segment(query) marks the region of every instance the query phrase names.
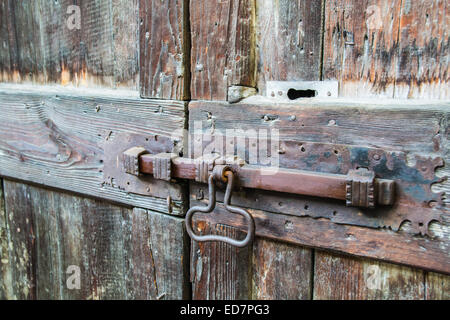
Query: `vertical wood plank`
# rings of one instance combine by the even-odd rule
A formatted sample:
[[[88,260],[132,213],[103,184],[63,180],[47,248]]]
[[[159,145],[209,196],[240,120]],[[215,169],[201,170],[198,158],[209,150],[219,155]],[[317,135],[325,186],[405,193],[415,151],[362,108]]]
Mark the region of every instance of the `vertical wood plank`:
[[[364,97],[376,96],[381,97],[393,97],[396,73],[395,68],[397,64],[399,36],[398,36],[401,1],[373,0],[354,1],[350,0],[332,0],[326,1],[325,10],[325,23],[323,69],[324,79],[337,79],[340,83],[340,92],[341,96]]]
[[[249,247],[243,248],[237,248],[221,242],[204,242],[198,243],[192,240],[191,251],[191,266],[192,298],[195,300],[228,300],[251,299],[251,278],[250,274],[251,266],[250,251]],[[196,232],[200,234],[213,234],[236,238],[241,238],[245,236],[244,233],[233,227],[222,225],[210,225],[200,221],[196,226]]]
[[[12,270],[10,262],[9,245],[10,241],[9,237],[7,216],[6,216],[4,196],[3,189],[3,180],[0,179],[0,300],[13,299],[14,295],[12,281]]]
[[[277,1],[267,0],[256,0],[258,67],[258,88],[261,93],[265,95],[265,81],[276,81],[320,80],[320,71],[322,31],[322,1],[312,0],[301,1],[281,0]]]
[[[448,0],[421,0],[419,1],[403,1],[401,10],[400,25],[399,57],[397,66],[397,70],[395,92],[395,97],[400,98],[448,99],[449,95],[448,83],[449,77],[449,69],[448,62],[450,55],[450,44],[448,40],[449,36],[448,30],[450,17]]]
[[[140,78],[141,96],[147,98],[173,99],[184,100],[189,98],[189,71],[186,64],[189,58],[188,52],[190,43],[188,37],[188,0],[171,0],[167,1],[147,0],[139,0],[140,30]]]
[[[235,85],[250,87],[255,87],[255,50],[254,27],[255,4],[253,0],[222,0],[202,1],[190,0],[190,18],[192,49],[191,54],[191,98],[209,100],[227,100],[228,87]]]
[[[426,300],[450,300],[450,276],[446,275],[429,272],[425,273],[426,289]]]
[[[425,298],[424,291],[424,272],[420,270],[410,268],[381,262],[364,260],[356,258],[343,256],[320,251],[316,251],[315,258],[314,285],[314,299],[320,299],[345,300],[354,299],[361,300],[372,299],[379,300],[408,299],[417,300]]]
[[[10,289],[9,299],[17,299],[21,300],[36,299],[37,295],[36,288],[36,268],[35,263],[36,241],[36,229],[34,223],[34,213],[30,208],[32,201],[26,191],[27,187],[24,185],[13,185],[8,181],[4,179],[5,212],[6,210],[8,248],[9,252],[8,268],[10,269],[11,279],[9,283]]]
[[[2,253],[1,295],[13,299],[181,299],[189,297],[188,259],[188,245],[183,220],[143,209],[130,209],[116,206],[102,201],[83,198],[5,180],[6,215],[6,237],[2,226],[1,248],[9,247],[8,257],[5,266]],[[68,272],[70,265],[80,269],[80,288],[69,288],[67,282],[73,273]]]
[[[263,299],[268,300],[307,300],[311,299],[312,287],[312,250],[293,245],[257,238],[253,246],[253,283],[252,298],[259,300]]]
[[[157,286],[157,293],[153,298],[169,300],[178,299],[187,299],[190,297],[188,272],[189,268],[189,239],[185,230],[184,220],[180,218],[164,215],[148,210],[147,214],[150,233],[147,241],[151,244],[152,253],[151,256],[151,261],[153,265],[153,272],[155,276],[155,282]],[[143,212],[139,209],[135,209],[133,214],[136,215]],[[142,259],[149,260],[145,255]],[[136,257],[134,261],[141,262]],[[136,287],[140,283],[135,283]]]

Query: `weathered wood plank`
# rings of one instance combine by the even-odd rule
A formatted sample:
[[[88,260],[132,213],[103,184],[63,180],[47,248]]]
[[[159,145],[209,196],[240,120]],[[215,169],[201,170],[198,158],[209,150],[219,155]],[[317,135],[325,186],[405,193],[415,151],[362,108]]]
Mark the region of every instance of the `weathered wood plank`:
[[[332,0],[325,3],[325,21],[323,71],[324,79],[337,79],[340,83],[340,95],[350,97],[394,97],[394,89],[396,77],[395,69],[398,57],[399,29],[399,18],[401,1],[369,0],[360,1],[346,0]]]
[[[257,238],[253,245],[253,281],[252,298],[258,300],[308,300],[312,298],[312,255],[313,250],[271,240]]]
[[[36,259],[35,253],[37,248],[36,239],[36,227],[34,222],[35,212],[29,209],[33,200],[25,193],[26,186],[22,185],[15,186],[11,186],[9,182],[4,179],[5,215],[5,219],[7,226],[6,232],[6,237],[1,239],[2,245],[5,240],[8,246],[9,256],[6,266],[6,274],[2,274],[2,279],[7,280],[1,287],[4,289],[8,299],[17,299],[21,300],[37,298],[36,282],[37,272],[35,263]]]
[[[139,0],[139,12],[141,24],[139,41],[140,45],[140,78],[141,96],[148,98],[173,99],[184,100],[189,98],[189,69],[187,63],[189,59],[189,49],[190,43],[188,29],[188,0],[173,0],[165,1]]]
[[[315,219],[307,217],[297,217],[278,214],[252,209],[247,209],[255,221],[257,236],[304,246],[347,253],[351,255],[370,258],[448,274],[450,270],[450,257],[445,240],[412,237],[407,234],[390,231],[343,225],[330,223],[324,219]],[[222,204],[217,204],[214,215],[198,214],[194,217],[197,221],[205,221],[212,224],[223,224],[246,230],[247,226],[243,218],[236,215],[231,215],[224,209]],[[191,205],[200,205],[202,201],[191,201]]]
[[[9,244],[10,242],[7,217],[5,209],[5,205],[3,189],[3,180],[0,179],[0,300],[12,299],[14,296],[12,280],[13,280],[12,270],[10,260]]]
[[[183,186],[150,179],[149,184],[148,196],[135,194],[104,183],[105,179],[103,171],[105,163],[105,142],[112,143],[125,135],[155,136],[170,137],[181,144],[181,130],[185,125],[185,102],[143,100],[132,98],[115,98],[107,95],[91,96],[87,95],[78,97],[56,92],[47,94],[16,90],[9,88],[0,93],[0,118],[3,124],[0,130],[0,175],[6,176],[84,194],[107,199],[133,206],[137,206],[175,215],[184,214],[184,198]],[[170,194],[172,201],[171,209],[167,204],[167,198]]]
[[[257,37],[258,63],[258,86],[260,94],[265,94],[265,81],[279,81],[320,80],[320,73],[322,30],[322,1],[312,0],[302,1],[280,0],[282,1],[258,0],[256,4]]]
[[[449,95],[449,67],[448,62],[450,55],[449,32],[449,8],[448,1],[442,0],[423,0],[419,1],[402,1],[399,31],[399,48],[395,89],[395,97],[402,98],[448,99]]]
[[[147,210],[147,214],[150,234],[147,241],[151,244],[153,269],[155,277],[155,283],[158,285],[156,297],[158,299],[172,300],[177,299],[188,299],[190,296],[189,287],[189,238],[186,233],[184,220],[176,217],[172,217],[157,213]],[[133,215],[143,214],[143,210],[135,209]],[[139,286],[141,282],[135,282],[135,286]]]
[[[324,79],[338,79],[340,83],[340,95],[350,97],[379,97],[445,99],[448,97],[448,57],[450,53],[448,41],[448,13],[447,2],[443,0],[400,1],[372,0],[357,1],[347,0],[326,1],[324,44]]]
[[[314,299],[319,300],[403,300],[407,299],[414,300],[424,299],[424,272],[421,270],[390,264],[342,256],[320,251],[316,251],[315,257],[314,280]]]
[[[425,282],[426,290],[425,294],[427,300],[450,300],[450,276],[436,273],[426,272],[425,275]]]
[[[202,1],[190,0],[190,19],[192,48],[191,53],[191,98],[209,100],[227,100],[228,87],[235,85],[250,87],[255,87],[255,49],[254,28],[255,2],[250,0],[226,0]]]
[[[237,248],[221,242],[205,242],[199,243],[192,240],[191,251],[191,268],[192,298],[195,300],[239,300],[251,298],[251,250],[249,247],[243,248]],[[230,226],[218,224],[199,223],[194,226],[196,233],[203,234],[212,234],[225,236],[233,238],[241,238],[244,233]]]
[[[9,227],[5,238],[1,237],[1,244],[7,243],[9,247],[9,260],[6,264],[13,277],[12,281],[6,278],[8,274],[2,273],[1,294],[13,299],[178,299],[187,298],[189,294],[187,273],[188,247],[183,220],[142,209],[133,210],[109,204],[105,202],[83,198],[5,180],[6,213]],[[69,287],[73,273],[71,266],[79,269],[80,281],[78,289]]]
[[[9,18],[1,20],[2,28],[7,31],[8,39],[1,44],[9,53],[9,68],[4,59],[8,59],[7,55],[1,55],[1,81],[44,84],[55,83],[63,86],[124,88],[137,90],[138,56],[137,38],[138,32],[138,5],[137,0],[128,1],[118,0],[85,1],[77,3],[68,0],[54,1],[36,0],[17,1],[10,1],[2,3],[2,11]]]

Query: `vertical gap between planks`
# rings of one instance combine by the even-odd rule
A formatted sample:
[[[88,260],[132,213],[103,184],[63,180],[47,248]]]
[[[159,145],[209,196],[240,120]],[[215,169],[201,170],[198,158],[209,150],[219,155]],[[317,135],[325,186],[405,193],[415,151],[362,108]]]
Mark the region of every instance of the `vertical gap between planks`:
[[[320,38],[321,46],[320,50],[319,67],[319,81],[323,81],[324,57],[324,48],[325,28],[325,15],[326,1],[328,0],[322,0],[321,15],[321,40]]]
[[[394,65],[397,70],[397,65],[400,58],[401,52],[401,48],[400,44],[401,34],[400,36],[401,30],[401,25],[403,9],[404,0],[400,0],[400,5],[398,19],[398,24],[397,43],[397,54],[394,59],[395,59],[394,64]],[[396,72],[393,78],[393,91],[392,98],[396,98],[396,93],[397,87],[396,89],[397,83],[397,74]]]

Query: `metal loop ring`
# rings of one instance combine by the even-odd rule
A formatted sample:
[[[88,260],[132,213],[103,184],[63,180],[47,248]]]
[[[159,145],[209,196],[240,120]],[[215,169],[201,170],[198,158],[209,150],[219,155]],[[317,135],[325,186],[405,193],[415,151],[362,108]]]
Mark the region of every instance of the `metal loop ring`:
[[[237,247],[245,247],[253,241],[255,230],[255,224],[252,216],[244,209],[230,205],[233,183],[233,179],[234,175],[231,171],[227,171],[225,174],[227,178],[227,184],[224,201],[225,208],[230,212],[241,215],[245,218],[248,226],[247,231],[247,236],[242,240],[236,240],[228,237],[216,235],[208,235],[202,236],[195,234],[192,228],[192,219],[194,214],[198,212],[209,213],[214,210],[216,203],[216,194],[214,177],[211,173],[208,180],[209,190],[209,201],[208,206],[196,206],[191,208],[187,213],[185,222],[187,231],[190,237],[196,241],[200,242],[215,241],[224,242]]]

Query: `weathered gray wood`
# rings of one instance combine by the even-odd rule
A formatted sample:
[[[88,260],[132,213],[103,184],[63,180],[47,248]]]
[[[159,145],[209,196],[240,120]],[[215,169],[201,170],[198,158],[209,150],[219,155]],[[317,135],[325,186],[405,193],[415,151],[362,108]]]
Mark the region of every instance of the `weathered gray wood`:
[[[9,245],[10,241],[8,229],[8,224],[5,207],[3,188],[3,180],[0,179],[0,300],[12,299],[14,297],[13,286],[12,270],[10,262],[10,258]]]
[[[249,247],[241,248],[237,248],[221,242],[205,242],[199,243],[192,240],[191,253],[191,268],[192,298],[195,300],[228,300],[251,299],[251,250]],[[212,234],[236,238],[243,238],[243,233],[235,228],[225,225],[204,223],[200,222],[194,226],[196,234]]]
[[[7,243],[9,258],[2,266],[0,280],[1,295],[11,299],[180,299],[189,297],[188,276],[188,245],[183,220],[142,209],[133,210],[109,204],[101,201],[87,199],[5,180],[5,187],[7,229],[0,239],[2,246]],[[80,269],[80,289],[69,289],[67,282],[73,273],[67,273],[71,265]]]
[[[0,129],[0,175],[6,176],[97,197],[104,198],[129,205],[147,208],[157,211],[179,215],[184,213],[184,200],[183,186],[154,180],[149,183],[149,197],[126,192],[117,188],[103,183],[104,177],[103,169],[105,156],[104,151],[105,142],[114,143],[116,137],[125,134],[134,134],[146,136],[158,135],[171,137],[181,143],[182,130],[185,125],[185,102],[179,102],[144,100],[133,98],[119,98],[109,97],[107,92],[99,96],[74,96],[57,93],[32,93],[9,88],[0,92],[0,118],[3,124]],[[169,194],[172,200],[172,210],[168,209],[167,200]]]
[[[5,267],[2,271],[6,272],[1,277],[4,282],[0,287],[4,290],[8,299],[18,299],[20,300],[37,298],[36,281],[37,272],[35,264],[36,258],[35,252],[37,247],[36,242],[36,227],[34,222],[35,212],[29,209],[33,200],[30,196],[25,193],[26,186],[22,185],[11,189],[8,181],[4,180],[5,214],[5,221],[7,226],[5,237],[0,240],[2,243],[6,242],[9,256]],[[52,272],[47,269],[47,273]]]
[[[389,300],[408,299],[415,300],[424,299],[424,272],[421,270],[390,264],[341,256],[320,251],[316,251],[315,257],[314,280],[314,299],[321,300]]]
[[[190,42],[188,28],[188,12],[189,0],[173,0],[165,1],[139,0],[140,30],[140,80],[141,96],[147,98],[173,99],[184,100],[189,98],[189,78],[190,74],[188,62],[189,58]]]
[[[253,281],[252,298],[258,300],[308,300],[312,298],[312,282],[313,278],[312,273],[312,260],[313,250],[289,244],[258,238],[253,245]]]
[[[190,19],[192,50],[191,55],[191,99],[220,100],[227,100],[228,87],[234,85],[250,87],[255,87],[255,49],[254,28],[255,2],[248,0],[224,0],[202,1],[190,0]]]
[[[301,1],[282,0],[278,1],[266,0],[256,0],[256,6],[257,10],[256,15],[257,27],[256,36],[258,56],[258,87],[260,94],[265,95],[265,82],[274,80],[281,81],[320,80],[321,67],[322,27],[322,1],[313,0]]]
[[[26,0],[24,1],[4,1],[1,9],[6,18],[1,20],[2,30],[8,35],[2,45],[9,54],[9,66],[7,61],[8,55],[1,55],[1,81],[45,84],[50,83],[80,87],[99,87],[122,88],[137,90],[138,60],[138,0],[115,0],[85,1],[77,3],[68,0],[52,1],[39,0],[35,1]],[[76,12],[68,9],[74,5],[79,8],[81,24],[72,28],[73,16]]]
[[[425,275],[425,284],[426,290],[425,294],[427,300],[450,300],[450,276],[436,273],[426,272]]]

